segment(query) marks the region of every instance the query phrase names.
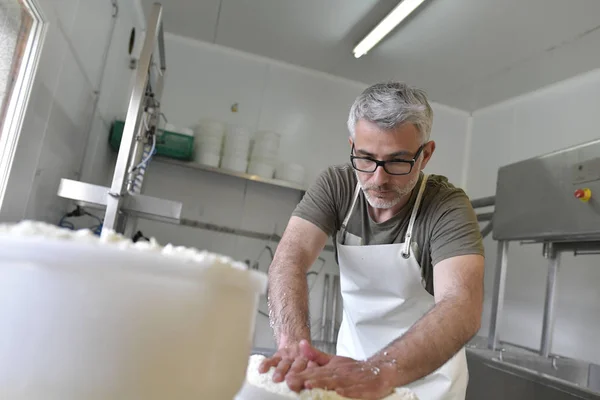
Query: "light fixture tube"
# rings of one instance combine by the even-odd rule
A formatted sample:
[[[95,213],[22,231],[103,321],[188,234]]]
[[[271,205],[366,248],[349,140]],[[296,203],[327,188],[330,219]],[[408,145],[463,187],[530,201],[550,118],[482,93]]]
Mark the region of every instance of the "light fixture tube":
[[[355,57],[358,58],[364,55],[380,41],[391,31],[416,9],[424,0],[403,0],[354,48],[353,52]]]

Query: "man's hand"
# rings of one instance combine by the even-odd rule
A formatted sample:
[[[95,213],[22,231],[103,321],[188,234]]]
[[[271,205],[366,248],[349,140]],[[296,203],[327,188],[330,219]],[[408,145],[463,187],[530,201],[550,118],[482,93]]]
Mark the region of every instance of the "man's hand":
[[[299,373],[309,368],[319,366],[318,361],[324,359],[314,355],[319,351],[312,347],[308,341],[303,340],[298,343],[294,343],[281,348],[271,357],[264,360],[259,367],[259,373],[267,373],[272,367],[276,367],[273,377],[273,381],[277,383],[282,382],[288,373]],[[309,360],[309,356],[314,359]]]
[[[321,352],[309,346],[300,346],[301,357],[317,364],[316,367],[306,369],[300,373],[293,372],[287,373],[286,382],[291,390],[298,392],[304,389],[320,388],[326,390],[333,390],[343,397],[371,400],[381,399],[392,393],[395,387],[393,383],[397,372],[391,363],[381,366],[364,361],[358,361],[351,358],[331,355]]]

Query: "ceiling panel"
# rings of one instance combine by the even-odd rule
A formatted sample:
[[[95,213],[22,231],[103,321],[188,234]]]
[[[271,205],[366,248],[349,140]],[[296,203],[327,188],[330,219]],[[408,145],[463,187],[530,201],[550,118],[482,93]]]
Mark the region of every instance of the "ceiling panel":
[[[219,17],[219,12],[221,0],[141,0],[147,18],[154,2],[160,1],[163,6],[163,18],[165,30],[180,35],[208,42],[213,42]]]
[[[390,37],[362,59],[354,61],[349,53],[332,72],[353,79],[368,81],[391,78],[403,79],[425,88],[438,100],[447,104],[456,105],[455,98],[461,97],[477,83],[536,58],[543,56],[547,49],[559,46],[600,25],[600,2],[593,0],[562,1],[558,0],[431,0],[413,19],[395,31]],[[566,60],[578,73],[581,68],[581,59]],[[470,102],[460,99],[461,107]]]
[[[165,3],[165,22],[167,31],[329,73],[364,83],[390,79],[400,79],[426,89],[433,100],[452,106],[468,110],[523,93],[523,86],[530,90],[597,67],[594,57],[573,57],[574,53],[581,54],[596,52],[600,45],[600,35],[594,35],[594,28],[600,26],[600,0],[428,0],[404,23],[368,54],[359,59],[353,57],[351,48],[397,4],[396,0],[170,0]],[[528,78],[543,64],[541,60],[549,60],[558,66],[554,72],[551,67],[533,80]],[[498,85],[503,88],[496,95],[485,93]],[[577,51],[564,51],[568,46],[577,47]],[[574,42],[585,43],[585,47],[575,46]],[[143,0],[147,7],[153,0]]]
[[[361,17],[369,12],[378,2],[374,0],[351,1],[345,0],[303,0],[299,1],[279,0],[223,0],[219,24],[217,30],[216,43],[222,45],[281,60],[294,64],[325,71],[334,66],[338,58],[348,50],[340,44],[348,33],[359,21]],[[386,2],[393,5],[396,0]]]

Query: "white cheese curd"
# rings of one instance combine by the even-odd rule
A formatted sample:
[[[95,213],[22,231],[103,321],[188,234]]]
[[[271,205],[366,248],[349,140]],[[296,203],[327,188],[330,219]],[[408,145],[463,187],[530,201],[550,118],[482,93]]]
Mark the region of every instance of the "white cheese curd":
[[[261,374],[258,369],[265,356],[261,355],[252,355],[249,360],[246,379],[248,383],[270,392],[286,398],[306,400],[351,400],[341,396],[334,391],[330,391],[321,389],[304,390],[299,393],[290,390],[286,382],[275,383],[272,379],[275,368],[271,368],[267,373]],[[419,400],[414,392],[406,388],[400,388],[393,394],[385,398],[385,400]]]
[[[38,237],[79,242],[91,243],[110,246],[126,250],[135,250],[145,252],[152,252],[203,266],[226,266],[242,270],[247,270],[247,264],[236,261],[229,257],[194,248],[168,244],[164,246],[160,245],[154,237],[148,241],[139,241],[135,243],[130,239],[113,231],[104,232],[100,238],[88,229],[72,230],[42,222],[25,220],[15,224],[0,224],[0,235],[27,237]]]

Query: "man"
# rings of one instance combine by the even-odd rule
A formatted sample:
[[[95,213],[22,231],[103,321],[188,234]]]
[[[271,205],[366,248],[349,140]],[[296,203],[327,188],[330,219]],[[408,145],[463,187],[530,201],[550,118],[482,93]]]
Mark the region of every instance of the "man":
[[[350,164],[329,168],[321,174],[294,211],[277,250],[269,272],[269,306],[272,324],[279,350],[261,365],[261,373],[275,367],[274,382],[285,381],[295,392],[305,388],[328,388],[345,397],[367,399],[383,398],[402,385],[410,388],[422,399],[464,399],[468,378],[464,346],[479,330],[483,299],[484,250],[477,220],[466,193],[452,186],[443,176],[426,176],[422,172],[435,151],[435,143],[429,139],[434,114],[424,92],[401,83],[383,83],[369,87],[358,97],[351,108],[348,123],[350,134]],[[311,348],[306,273],[326,243],[329,234],[334,237],[343,301],[343,317],[337,343],[337,355],[326,354]]]

